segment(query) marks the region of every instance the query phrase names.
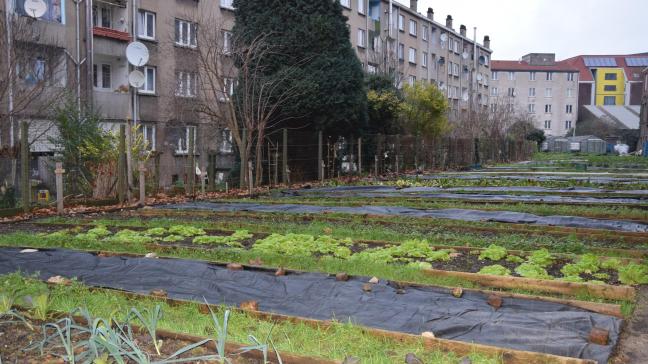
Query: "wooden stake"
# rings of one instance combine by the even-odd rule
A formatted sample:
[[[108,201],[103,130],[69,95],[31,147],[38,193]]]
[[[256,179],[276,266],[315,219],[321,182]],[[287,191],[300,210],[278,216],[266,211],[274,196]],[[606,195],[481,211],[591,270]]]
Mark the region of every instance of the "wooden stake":
[[[64,171],[62,162],[56,162],[55,177],[56,175],[56,191],[57,209],[57,213],[62,214],[64,213],[64,201],[63,178]]]
[[[21,138],[20,142],[21,160],[21,189],[23,212],[29,213],[31,209],[31,187],[29,175],[30,175],[30,158],[28,134],[28,122],[21,122]]]
[[[145,206],[146,202],[146,189],[145,191],[146,185],[145,175],[146,169],[144,161],[140,161],[138,171],[139,169],[139,203],[141,206]]]

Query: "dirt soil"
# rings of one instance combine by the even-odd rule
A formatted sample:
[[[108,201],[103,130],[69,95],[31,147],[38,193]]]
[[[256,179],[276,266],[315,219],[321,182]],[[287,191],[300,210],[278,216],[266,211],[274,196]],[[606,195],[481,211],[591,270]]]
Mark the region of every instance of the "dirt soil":
[[[616,353],[610,361],[613,364],[644,364],[648,363],[648,284],[637,288],[637,296],[636,307],[632,317],[625,322],[625,326],[621,335],[620,341],[617,347]]]
[[[35,330],[30,330],[27,326],[21,323],[0,324],[0,357],[3,363],[11,364],[36,363],[62,364],[65,362],[61,358],[56,356],[64,354],[64,350],[60,348],[46,347],[44,356],[41,356],[38,348],[31,350],[24,350],[32,345],[40,343],[43,337],[41,326],[42,322],[31,322]],[[157,356],[150,336],[143,334],[135,334],[135,340],[145,352],[149,353],[152,361],[165,359],[180,349],[193,343],[188,341],[178,340],[164,340],[161,349],[161,355]],[[193,350],[190,353],[180,356],[185,358],[216,354],[205,347],[200,347]],[[240,357],[231,358],[234,364],[261,364],[261,361]],[[192,363],[219,363],[216,361],[192,361]],[[72,340],[76,343],[84,338],[79,336]]]

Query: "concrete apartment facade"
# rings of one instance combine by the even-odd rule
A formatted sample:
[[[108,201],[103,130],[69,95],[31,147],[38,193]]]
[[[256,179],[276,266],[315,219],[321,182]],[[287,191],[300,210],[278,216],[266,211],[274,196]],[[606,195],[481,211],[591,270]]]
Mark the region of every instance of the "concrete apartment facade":
[[[485,35],[483,44],[476,43],[467,33],[467,27],[461,24],[459,31],[455,30],[452,17],[448,15],[444,24],[435,21],[433,9],[429,8],[426,15],[418,13],[418,0],[411,0],[408,6],[392,0],[339,0],[348,19],[351,41],[367,73],[383,72],[395,74],[399,85],[416,81],[433,82],[447,95],[451,109],[450,116],[456,118],[468,112],[471,104],[487,108],[490,82],[490,62],[492,51],[490,47],[490,38]]]
[[[201,171],[210,160],[215,163],[217,183],[225,178],[236,160],[228,130],[205,119],[192,108],[198,93],[197,35],[199,29],[209,29],[214,24],[200,24],[200,19],[216,20],[223,29],[231,29],[234,23],[233,0],[86,0],[79,3],[78,12],[74,0],[45,0],[49,10],[42,18],[29,20],[42,31],[36,42],[49,42],[60,51],[62,77],[55,87],[68,90],[73,97],[79,84],[81,103],[93,105],[103,119],[105,128],[116,132],[122,124],[138,125],[150,151],[149,167],[158,174],[160,187],[167,188],[187,181],[188,140],[190,133],[194,133],[196,142],[196,160]],[[465,25],[455,31],[451,15],[443,25],[435,21],[432,9],[425,16],[417,12],[417,0],[412,0],[409,7],[394,1],[384,0],[340,0],[348,20],[352,43],[367,72],[390,70],[398,74],[401,82],[434,81],[447,95],[452,109],[450,117],[458,117],[469,110],[472,101],[485,108],[488,104],[491,50],[489,37],[484,37],[484,44],[477,44],[469,37]],[[146,65],[138,68],[145,76],[145,85],[136,90],[129,86],[128,75],[134,70],[125,57],[127,45],[133,41],[143,42],[149,50],[150,58]],[[52,154],[52,146],[47,139],[56,130],[48,130],[32,146],[32,151],[46,158]],[[52,123],[45,115],[31,115],[26,111],[15,119],[32,121],[29,132],[37,134],[39,123],[45,126]],[[0,6],[2,11],[8,3],[10,16],[24,17],[23,0],[4,0]],[[4,125],[0,130],[0,144],[8,146],[9,134],[17,138],[18,130]],[[76,54],[78,45],[80,63],[77,77]],[[77,18],[79,25],[78,42],[76,30]]]
[[[572,132],[578,118],[578,99],[579,69],[563,61],[558,63],[555,59],[555,54],[545,53],[532,53],[522,57],[519,61],[492,60],[491,102],[495,105],[500,104],[511,105],[520,112],[525,113],[533,120],[536,128],[543,130],[547,136],[564,136]]]

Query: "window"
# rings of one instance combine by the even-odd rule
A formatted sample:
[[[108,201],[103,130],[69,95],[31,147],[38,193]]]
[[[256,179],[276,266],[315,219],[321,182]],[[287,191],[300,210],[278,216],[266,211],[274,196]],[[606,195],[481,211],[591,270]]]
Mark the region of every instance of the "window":
[[[398,46],[398,59],[402,61],[403,59],[404,61],[404,44],[400,43]]]
[[[198,92],[198,73],[192,72],[178,71],[180,72],[176,72],[176,88],[175,95],[182,97],[196,97]]]
[[[428,35],[429,27],[427,25],[423,25],[422,28],[422,39],[425,41],[429,40],[428,39]]]
[[[409,75],[408,77],[408,81],[409,85],[413,86],[416,82],[416,77],[412,75]]]
[[[156,90],[156,68],[154,67],[148,66],[143,68],[143,72],[145,76],[145,81],[144,85],[140,88],[139,93],[148,94],[155,94]]]
[[[101,89],[109,89],[112,87],[111,82],[111,64],[93,64],[93,83],[94,87]]]
[[[567,120],[566,122],[565,120],[565,130],[568,130],[572,128],[572,122],[571,120]]]
[[[155,39],[155,22],[156,18],[156,14],[148,11],[140,10],[138,14],[138,37],[146,39]]]
[[[550,88],[546,88],[545,91],[545,97],[549,98],[552,97],[552,89]]]
[[[551,120],[545,120],[544,123],[544,129],[551,129]]]
[[[516,88],[508,88],[508,94],[507,92],[508,97],[515,97],[516,94],[515,89]]]
[[[428,65],[428,54],[426,52],[422,52],[422,67],[427,67]]]
[[[566,114],[572,114],[573,110],[573,105],[566,105]]]
[[[515,80],[515,72],[509,72],[508,75],[508,79],[511,81]]]
[[[233,152],[233,144],[232,135],[231,131],[227,128],[226,128],[222,130],[221,137],[220,152],[222,153],[226,153],[228,154]]]
[[[604,96],[604,105],[616,105],[616,97],[614,96]]]
[[[575,74],[573,73],[568,73],[567,76],[567,81],[574,81],[575,77]]]
[[[497,87],[493,87],[492,89],[491,87],[491,96],[498,96],[498,89]]]
[[[405,20],[403,15],[401,14],[399,14],[398,19],[398,28],[400,31],[404,31],[404,20]]]
[[[365,48],[366,48],[366,31],[363,29],[359,29],[357,35],[357,43],[358,47]]]
[[[531,97],[535,97],[536,95],[536,89],[534,88],[529,88],[529,91],[528,96]]]
[[[498,73],[497,71],[493,71],[492,74],[492,80],[498,80]]]
[[[528,113],[532,114],[535,113],[535,104],[528,104]]]
[[[367,66],[367,72],[370,74],[375,74],[377,73],[377,69],[375,65],[369,64]]]
[[[340,0],[340,4],[345,7],[350,9],[351,7],[351,1],[349,0]]]
[[[220,0],[220,6],[226,8],[230,9],[234,9],[233,4],[233,0]]]
[[[409,48],[409,62],[416,65],[417,53],[416,49],[412,48]]]
[[[358,13],[363,14],[365,14],[365,0],[357,0],[358,9]]]
[[[224,31],[222,32],[223,42],[223,50],[224,54],[230,54],[232,50],[232,42],[233,34],[229,31]]]
[[[606,73],[604,77],[605,77],[605,80],[617,80],[617,74],[615,73]]]
[[[156,149],[156,127],[155,125],[151,125],[144,124],[142,127],[143,138],[146,143],[146,149],[150,151],[155,151]]]
[[[234,95],[236,82],[234,78],[226,78],[224,81],[223,92],[223,96],[221,99],[221,101],[229,100],[230,97]]]
[[[492,107],[490,108],[492,113],[495,113],[497,110],[497,104],[494,103],[490,105]]]
[[[567,97],[573,97],[573,90],[572,88],[568,88],[567,91]]]
[[[552,105],[550,104],[546,104],[545,107],[545,113],[551,113],[552,111]]]
[[[180,129],[176,150],[175,152],[178,154],[189,154],[189,139],[190,133],[193,133],[194,144],[193,147],[195,153],[197,143],[196,134],[196,126],[187,126],[187,127]]]
[[[93,6],[92,11],[93,22],[93,26],[98,27],[108,28],[112,28],[112,9],[107,6]]]
[[[410,35],[415,36],[417,36],[417,22],[413,20],[410,20],[409,23],[409,31]]]
[[[535,81],[536,79],[536,72],[530,72],[529,75],[529,80],[531,81]]]
[[[175,19],[175,43],[178,45],[190,47],[197,47],[197,34],[198,28],[196,23],[194,23],[178,19]]]
[[[615,85],[604,85],[604,91],[608,92],[612,92],[617,91],[617,86]]]
[[[546,75],[546,81],[552,81],[553,79],[553,73],[551,72],[547,72]]]

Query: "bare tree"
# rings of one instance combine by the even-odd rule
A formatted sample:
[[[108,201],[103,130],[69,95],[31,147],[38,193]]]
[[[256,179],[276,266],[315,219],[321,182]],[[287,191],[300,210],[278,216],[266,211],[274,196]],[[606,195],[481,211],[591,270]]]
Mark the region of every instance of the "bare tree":
[[[202,19],[200,22],[203,26],[199,35],[199,48],[197,53],[201,83],[198,111],[218,125],[230,129],[233,141],[237,144],[242,168],[246,170],[248,161],[255,159],[255,185],[261,184],[262,174],[262,153],[266,132],[286,120],[279,116],[279,111],[302,92],[292,84],[292,72],[290,68],[279,73],[269,74],[263,65],[267,58],[281,52],[281,48],[270,43],[271,34],[263,34],[248,42],[238,41],[232,34],[218,19]],[[243,173],[242,185],[249,183],[247,173]]]

